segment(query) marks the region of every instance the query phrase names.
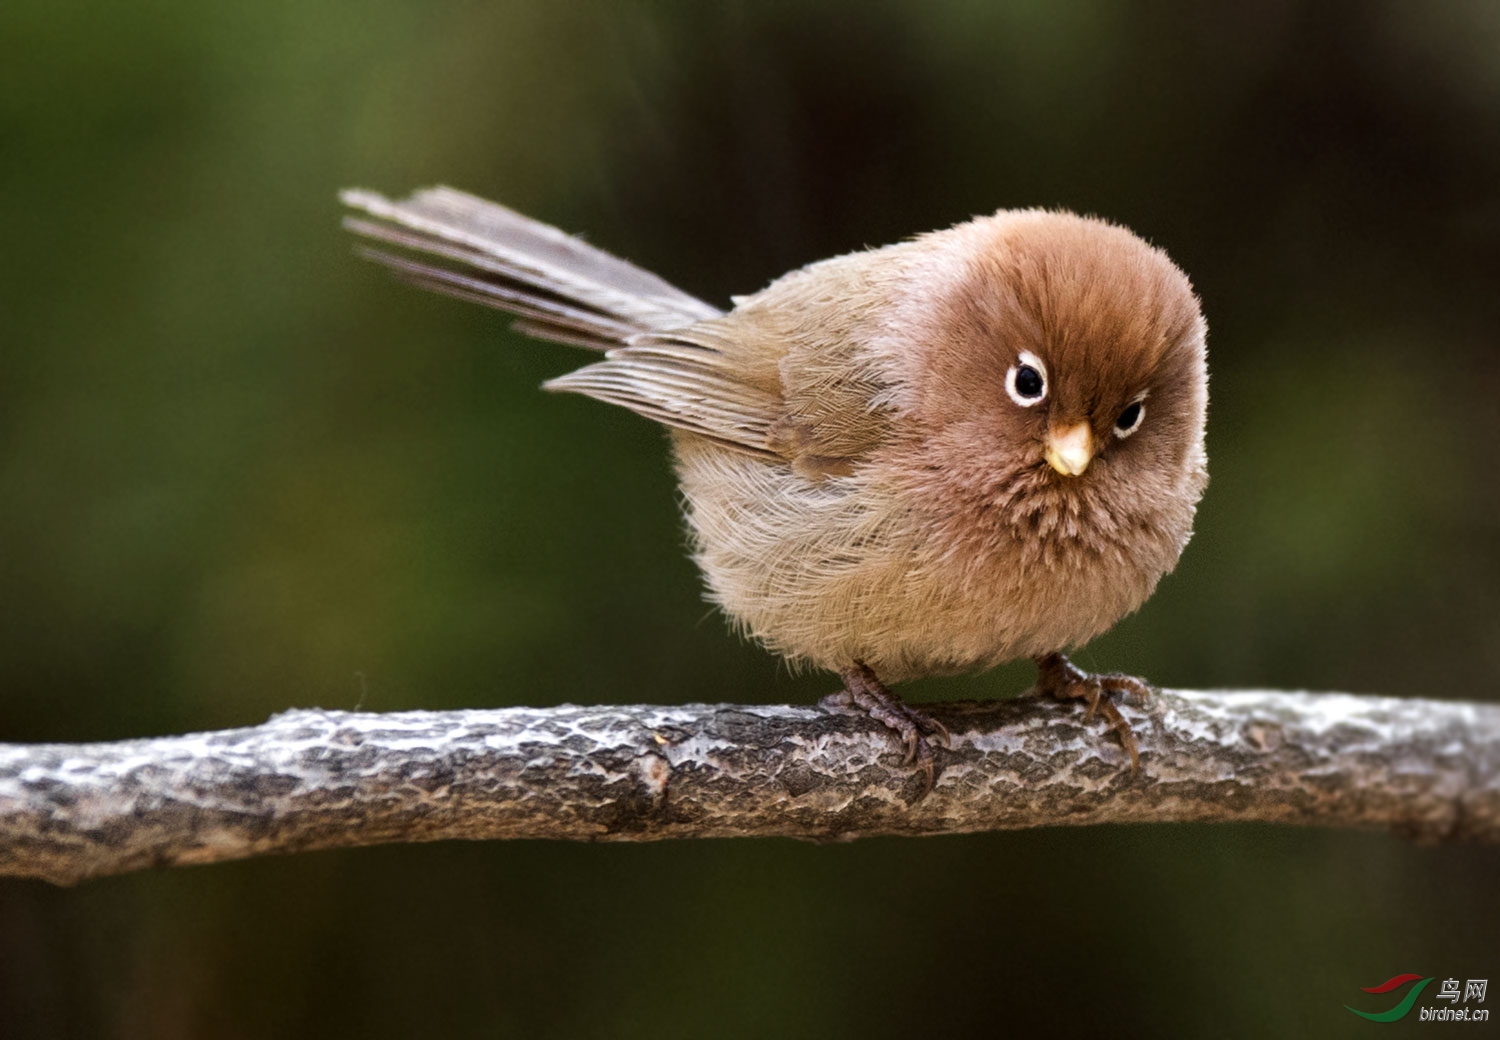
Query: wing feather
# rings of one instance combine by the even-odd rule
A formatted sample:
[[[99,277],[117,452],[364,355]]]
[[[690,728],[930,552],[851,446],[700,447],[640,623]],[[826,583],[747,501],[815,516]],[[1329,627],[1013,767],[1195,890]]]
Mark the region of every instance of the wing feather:
[[[668,339],[639,335],[626,346],[611,350],[604,361],[592,364],[545,383],[545,389],[579,393],[628,407],[658,421],[768,458],[777,456],[769,445],[770,429],[785,407],[779,394],[747,384],[726,356],[715,349],[676,338]]]

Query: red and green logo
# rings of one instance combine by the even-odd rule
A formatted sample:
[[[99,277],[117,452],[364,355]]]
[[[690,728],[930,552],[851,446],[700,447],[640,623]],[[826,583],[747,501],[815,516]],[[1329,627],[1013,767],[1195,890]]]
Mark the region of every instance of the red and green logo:
[[[1412,1009],[1421,992],[1434,978],[1409,973],[1395,976],[1380,985],[1373,987],[1362,987],[1364,992],[1375,994],[1391,993],[1414,981],[1418,982],[1398,1004],[1383,1012],[1375,1013],[1361,1011],[1347,1005],[1344,1006],[1356,1015],[1375,1022],[1394,1022],[1406,1016]]]

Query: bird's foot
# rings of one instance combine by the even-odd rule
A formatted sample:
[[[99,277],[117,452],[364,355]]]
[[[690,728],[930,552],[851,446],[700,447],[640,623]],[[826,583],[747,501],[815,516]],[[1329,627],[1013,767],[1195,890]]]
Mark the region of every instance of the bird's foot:
[[[931,743],[939,743],[945,748],[950,745],[950,736],[945,726],[926,713],[906,704],[883,684],[867,666],[857,663],[854,667],[841,673],[845,688],[821,699],[820,706],[830,710],[858,709],[890,729],[902,740],[906,753],[903,765],[917,767],[923,772],[926,782],[924,794],[931,791],[935,782],[935,760]]]
[[[1082,699],[1087,705],[1085,721],[1091,720],[1097,711],[1110,723],[1109,728],[1117,733],[1121,743],[1130,756],[1132,774],[1139,770],[1139,753],[1132,729],[1113,701],[1113,696],[1124,694],[1144,701],[1155,689],[1142,679],[1118,673],[1089,674],[1076,667],[1061,652],[1037,658],[1038,682],[1029,693],[1048,695],[1060,700]]]

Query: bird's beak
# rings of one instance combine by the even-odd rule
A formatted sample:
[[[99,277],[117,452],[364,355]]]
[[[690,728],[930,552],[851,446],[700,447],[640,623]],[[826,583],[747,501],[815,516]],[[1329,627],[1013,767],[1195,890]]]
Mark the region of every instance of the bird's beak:
[[[1086,470],[1096,450],[1091,427],[1086,423],[1078,423],[1072,426],[1054,427],[1049,430],[1045,451],[1046,460],[1058,473],[1069,476],[1078,476]]]

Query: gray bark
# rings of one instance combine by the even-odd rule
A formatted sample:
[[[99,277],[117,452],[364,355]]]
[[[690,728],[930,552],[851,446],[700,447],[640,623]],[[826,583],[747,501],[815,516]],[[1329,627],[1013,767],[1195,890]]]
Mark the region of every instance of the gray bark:
[[[866,717],[813,707],[728,705],[561,707],[380,714],[292,710],[257,727],[114,743],[0,745],[0,875],[37,877],[61,884],[153,866],[195,864],[314,849],[447,839],[536,838],[639,841],[694,837],[783,836],[820,840],[1126,822],[1237,821],[1390,829],[1421,839],[1500,841],[1500,706],[1334,694],[1164,691],[1145,708],[1121,704],[1141,744],[1141,770],[1133,774],[1117,738],[1075,706],[1034,699],[922,705],[951,730],[952,748],[938,751],[939,775],[929,794],[888,733]]]

